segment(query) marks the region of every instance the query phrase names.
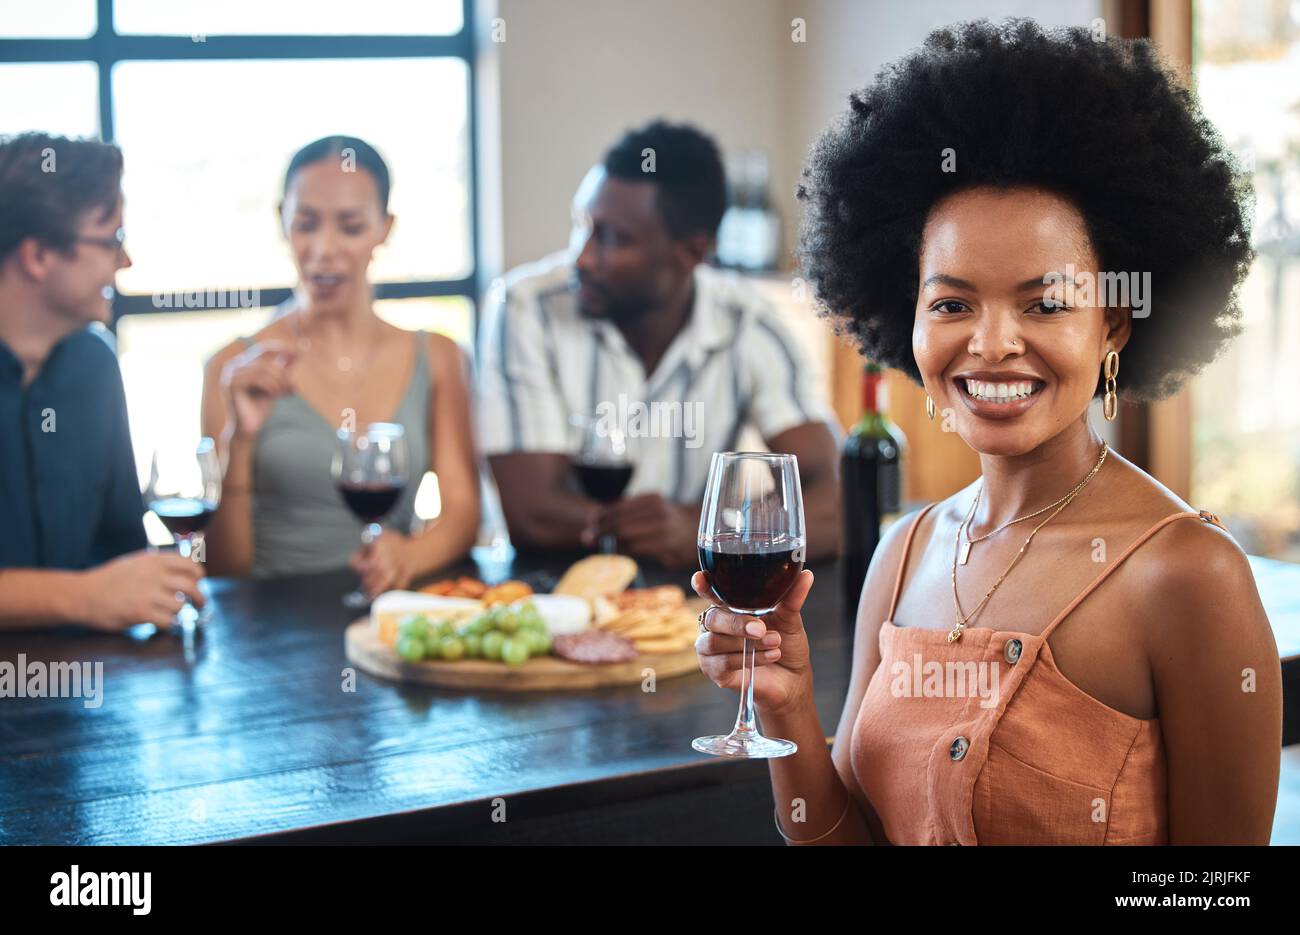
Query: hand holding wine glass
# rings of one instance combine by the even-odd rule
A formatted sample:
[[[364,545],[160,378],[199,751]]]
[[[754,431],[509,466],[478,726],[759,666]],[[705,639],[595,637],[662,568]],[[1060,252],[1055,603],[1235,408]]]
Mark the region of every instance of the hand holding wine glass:
[[[222,473],[213,438],[202,438],[194,449],[184,445],[165,445],[155,449],[151,462],[150,478],[145,493],[145,502],[172,535],[183,558],[202,564],[202,552],[195,547],[196,539],[216,512],[220,498]],[[205,619],[184,594],[177,592],[184,599],[175,618],[187,629]]]
[[[382,533],[380,522],[395,506],[409,481],[409,453],[403,425],[391,423],[371,423],[363,433],[340,429],[337,434],[338,444],[332,468],[337,488],[349,509],[364,523],[361,538],[363,548],[368,548]],[[345,607],[364,608],[369,601],[365,593],[355,590],[344,596]]]
[[[696,593],[713,605],[707,614],[707,632],[702,632],[695,645],[702,672],[719,687],[732,691],[744,691],[744,639],[757,642],[753,659],[755,667],[764,667],[764,674],[754,685],[754,708],[765,714],[786,714],[811,700],[813,687],[809,643],[800,612],[813,583],[813,572],[804,569],[774,611],[762,618],[732,613],[713,595],[704,572],[696,572],[690,584]],[[746,627],[755,625],[757,629],[747,632]]]
[[[142,550],[120,556],[83,573],[77,585],[76,604],[83,609],[85,625],[107,632],[128,631],[142,624],[151,625],[159,630],[173,628],[187,600],[200,610],[206,605],[206,598],[200,589],[201,565],[172,551],[160,552]]]
[[[703,580],[713,601],[731,613],[717,624],[724,629],[716,643],[706,640],[711,678],[733,665],[740,674],[740,705],[735,725],[730,734],[696,738],[691,745],[698,751],[720,756],[762,758],[789,756],[797,751],[796,743],[762,736],[757,727],[755,713],[756,652],[761,644],[745,634],[751,617],[770,618],[779,634],[778,642],[790,641],[783,652],[792,654],[785,667],[767,667],[765,685],[759,696],[783,706],[796,698],[796,676],[807,668],[807,643],[798,613],[812,580],[801,575],[807,543],[797,462],[790,454],[718,452],[713,455],[700,518],[698,548]],[[702,614],[702,623],[713,634],[715,610]],[[761,624],[756,635],[763,638],[766,628]],[[716,662],[719,653],[727,658]]]

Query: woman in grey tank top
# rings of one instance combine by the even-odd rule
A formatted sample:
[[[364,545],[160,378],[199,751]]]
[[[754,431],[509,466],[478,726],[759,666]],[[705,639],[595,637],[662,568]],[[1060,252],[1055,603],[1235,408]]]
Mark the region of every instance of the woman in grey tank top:
[[[224,347],[208,364],[205,375],[203,432],[219,440],[225,472],[221,505],[207,533],[207,563],[210,574],[268,577],[354,568],[369,596],[410,583],[464,556],[472,544],[479,522],[478,483],[470,432],[468,366],[458,346],[445,337],[395,328],[375,316],[367,271],[373,251],[386,239],[393,219],[387,210],[389,178],[381,157],[363,141],[345,137],[320,140],[298,152],[286,173],[282,219],[300,279],[294,295],[259,334]],[[386,532],[371,547],[360,548],[361,523],[345,506],[330,474],[339,428],[383,421],[402,424],[409,444],[411,480],[398,503],[385,521]],[[413,509],[418,488],[427,469],[436,472],[442,507],[436,525],[421,530]]]

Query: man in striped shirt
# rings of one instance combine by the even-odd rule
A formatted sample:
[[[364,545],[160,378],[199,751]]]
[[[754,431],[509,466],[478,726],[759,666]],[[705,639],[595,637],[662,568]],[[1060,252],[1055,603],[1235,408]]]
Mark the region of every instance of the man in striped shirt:
[[[588,174],[575,197],[575,228],[569,249],[513,271],[488,295],[480,328],[478,422],[480,443],[491,465],[512,539],[524,549],[591,548],[601,535],[615,535],[619,551],[681,568],[695,564],[699,511],[712,452],[734,450],[745,429],[756,430],[770,449],[799,457],[810,559],[836,553],[840,536],[837,425],[808,364],[771,305],[738,277],[707,266],[726,201],[725,175],[714,142],[692,127],[656,122],[625,135]],[[621,499],[604,505],[583,494],[573,479],[573,464],[583,446],[583,421],[623,431],[634,472]]]

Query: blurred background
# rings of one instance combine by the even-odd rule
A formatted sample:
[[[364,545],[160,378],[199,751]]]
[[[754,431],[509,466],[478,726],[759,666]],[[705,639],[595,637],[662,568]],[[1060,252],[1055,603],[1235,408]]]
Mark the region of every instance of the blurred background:
[[[473,351],[477,302],[501,272],[561,248],[568,240],[570,199],[582,175],[623,130],[659,116],[690,121],[715,136],[728,162],[733,202],[720,237],[719,262],[742,269],[772,295],[809,350],[844,426],[858,419],[861,360],[835,337],[806,299],[791,258],[799,218],[794,192],[802,160],[814,139],[883,63],[918,45],[930,29],[962,19],[1027,15],[1046,25],[1098,26],[1111,35],[1151,36],[1200,94],[1206,112],[1254,175],[1258,260],[1244,289],[1245,334],[1181,395],[1154,406],[1125,405],[1116,424],[1094,419],[1121,451],[1197,507],[1218,513],[1248,553],[1300,562],[1300,41],[1299,0],[801,0],[366,0],[41,0],[0,0],[0,134],[33,129],[116,141],[125,151],[126,225],[134,267],[120,276],[114,321],[137,453],[144,460],[161,436],[197,432],[202,362],[218,347],[261,326],[292,284],[292,266],[274,216],[283,170],[299,145],[330,133],[358,135],[375,144],[392,165],[395,232],[372,268],[381,313],[396,324],[442,331]],[[962,442],[925,420],[920,390],[891,373],[888,412],[910,441],[904,478],[907,502],[937,500],[975,477],[979,465]],[[437,485],[429,478],[417,509],[426,518],[438,515]]]

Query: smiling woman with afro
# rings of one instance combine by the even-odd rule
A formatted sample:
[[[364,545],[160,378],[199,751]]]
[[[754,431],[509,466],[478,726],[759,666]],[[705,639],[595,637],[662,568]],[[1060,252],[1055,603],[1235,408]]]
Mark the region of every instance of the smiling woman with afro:
[[[1240,329],[1236,292],[1251,263],[1248,186],[1193,98],[1148,42],[1096,38],[1085,28],[1046,30],[1027,20],[967,23],[936,31],[914,52],[885,67],[813,147],[797,194],[805,206],[800,262],[821,303],[871,360],[900,369],[925,387],[928,411],[978,453],[982,475],[956,494],[904,517],[886,531],[873,555],[859,601],[849,689],[831,751],[818,715],[801,608],[813,584],[807,570],[753,635],[764,640],[752,689],[766,736],[793,740],[798,751],[771,762],[778,831],[791,843],[1046,844],[1268,843],[1276,800],[1281,729],[1281,678],[1277,649],[1245,556],[1212,512],[1199,511],[1107,445],[1090,421],[1090,403],[1101,394],[1105,419],[1114,419],[1119,395],[1149,400],[1166,396],[1205,366]],[[703,671],[724,687],[737,689],[746,618],[715,606],[697,645]],[[908,456],[927,457],[923,436]]]

